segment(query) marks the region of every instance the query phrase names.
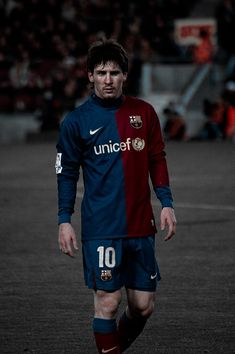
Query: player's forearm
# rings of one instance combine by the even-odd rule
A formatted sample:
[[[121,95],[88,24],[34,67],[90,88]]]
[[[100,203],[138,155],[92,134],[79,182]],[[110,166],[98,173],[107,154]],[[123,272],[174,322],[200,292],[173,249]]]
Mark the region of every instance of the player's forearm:
[[[173,208],[173,199],[171,190],[169,186],[162,186],[158,187],[154,187],[154,192],[155,190],[156,195],[159,200],[163,209],[165,207],[169,207]]]
[[[69,179],[65,177],[60,175],[57,180],[58,184],[58,224],[69,222],[70,224],[71,220],[71,217],[74,211],[74,207],[76,198],[77,185],[77,181],[72,179]]]
[[[169,186],[169,178],[167,165],[164,150],[160,153],[156,154],[151,158],[150,163],[149,172],[150,170],[150,175],[152,182],[153,186],[159,186],[157,187],[164,186]]]

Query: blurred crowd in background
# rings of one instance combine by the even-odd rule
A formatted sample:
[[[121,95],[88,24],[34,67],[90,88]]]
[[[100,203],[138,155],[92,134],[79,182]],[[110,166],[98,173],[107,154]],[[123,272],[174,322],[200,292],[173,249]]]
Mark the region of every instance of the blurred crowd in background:
[[[73,109],[78,101],[83,99],[89,92],[86,70],[86,57],[88,48],[93,41],[102,38],[113,38],[119,41],[127,50],[130,62],[129,80],[125,90],[127,94],[138,95],[140,82],[142,64],[146,62],[200,62],[195,52],[181,47],[174,40],[174,20],[178,18],[187,18],[195,5],[196,0],[140,0],[136,1],[114,0],[26,0],[22,1],[14,0],[0,0],[0,112],[36,112],[42,122],[42,130],[57,128],[63,112]],[[219,51],[214,54],[207,45],[203,47],[201,52],[210,51],[209,56],[201,62],[217,60],[227,67],[225,83],[235,81],[235,43],[232,36],[235,26],[235,5],[233,0],[222,0],[214,11],[218,27],[217,39]],[[206,38],[206,33],[201,33],[202,39]]]

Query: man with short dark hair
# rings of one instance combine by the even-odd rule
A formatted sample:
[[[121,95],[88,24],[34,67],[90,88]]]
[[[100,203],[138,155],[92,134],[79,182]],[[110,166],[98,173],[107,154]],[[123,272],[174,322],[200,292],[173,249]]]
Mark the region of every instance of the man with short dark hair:
[[[73,248],[77,249],[76,235],[71,224],[71,216],[74,211],[77,183],[81,166],[84,180],[84,195],[81,209],[84,276],[86,285],[94,291],[94,314],[93,327],[98,353],[121,353],[128,348],[141,332],[154,308],[156,286],[160,276],[155,254],[155,239],[156,227],[150,198],[149,175],[156,194],[162,205],[161,218],[161,228],[169,227],[165,240],[169,240],[175,233],[176,225],[163,142],[158,118],[152,106],[141,99],[123,96],[123,85],[127,78],[128,66],[128,59],[125,51],[119,43],[109,40],[96,43],[89,50],[87,63],[88,77],[94,88],[94,92],[87,101],[68,115],[62,123],[57,148],[56,170],[58,179],[59,219],[59,246],[62,251],[73,258]],[[124,285],[127,296],[127,307],[117,326],[116,318],[121,297],[121,289]]]

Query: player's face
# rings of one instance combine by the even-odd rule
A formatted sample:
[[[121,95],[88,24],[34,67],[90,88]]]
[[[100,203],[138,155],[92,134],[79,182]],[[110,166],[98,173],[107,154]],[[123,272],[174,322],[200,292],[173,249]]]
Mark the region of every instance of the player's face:
[[[94,89],[97,96],[103,99],[112,99],[120,97],[122,93],[123,84],[127,78],[127,73],[123,73],[121,69],[117,63],[113,62],[108,62],[105,64],[100,64],[96,66],[93,73],[89,72],[88,77],[90,82],[94,83]]]

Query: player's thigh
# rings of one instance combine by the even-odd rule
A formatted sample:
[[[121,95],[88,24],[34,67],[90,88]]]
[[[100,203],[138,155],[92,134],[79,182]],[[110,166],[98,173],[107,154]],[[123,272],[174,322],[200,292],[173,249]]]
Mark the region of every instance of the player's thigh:
[[[123,274],[124,278],[124,283],[126,288],[131,289],[149,292],[153,292],[156,290],[157,282],[161,278],[157,261],[155,255],[155,240],[154,236],[149,236],[147,237],[138,238],[127,240],[125,242],[125,253],[124,257],[125,261],[125,266],[126,270]]]
[[[95,291],[94,292],[94,302],[95,316],[101,318],[115,318],[119,305],[121,301],[121,290],[117,290],[112,292],[108,292],[101,290],[97,290]]]
[[[97,290],[101,290],[113,292],[121,288],[122,284],[121,274],[120,271],[121,267],[122,251],[122,240],[94,240],[90,241],[83,241],[83,258],[84,274],[86,285],[90,288]]]

